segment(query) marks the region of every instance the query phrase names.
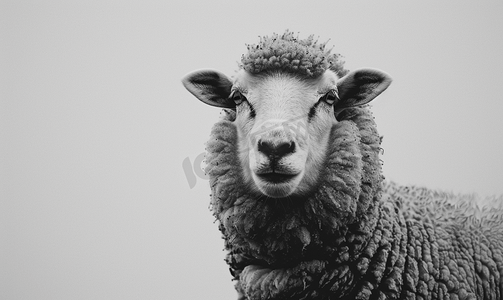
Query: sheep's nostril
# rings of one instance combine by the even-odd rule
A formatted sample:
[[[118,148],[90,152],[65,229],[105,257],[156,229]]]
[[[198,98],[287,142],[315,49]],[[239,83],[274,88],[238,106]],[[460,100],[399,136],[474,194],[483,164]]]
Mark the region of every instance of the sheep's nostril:
[[[258,150],[268,156],[281,157],[286,155],[295,151],[295,143],[293,142],[284,142],[277,144],[273,144],[272,142],[259,140],[258,145]]]
[[[271,143],[260,140],[259,139],[258,146],[258,151],[263,153],[267,155],[269,155],[273,153],[274,151],[274,147]]]
[[[293,153],[295,149],[295,144],[292,142],[284,142],[286,143],[279,144],[277,147],[276,152],[279,154],[277,155],[283,156],[290,153]]]

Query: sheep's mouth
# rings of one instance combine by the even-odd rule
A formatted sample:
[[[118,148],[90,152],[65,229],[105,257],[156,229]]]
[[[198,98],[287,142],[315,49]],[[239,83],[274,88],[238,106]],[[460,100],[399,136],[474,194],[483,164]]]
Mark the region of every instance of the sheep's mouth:
[[[264,168],[256,171],[252,174],[255,185],[259,189],[261,193],[269,197],[274,198],[282,198],[290,195],[295,192],[299,182],[302,177],[302,172],[298,173],[293,170],[281,168]]]
[[[297,176],[297,174],[287,174],[274,172],[270,172],[270,173],[257,174],[260,179],[267,182],[277,184],[289,182]]]

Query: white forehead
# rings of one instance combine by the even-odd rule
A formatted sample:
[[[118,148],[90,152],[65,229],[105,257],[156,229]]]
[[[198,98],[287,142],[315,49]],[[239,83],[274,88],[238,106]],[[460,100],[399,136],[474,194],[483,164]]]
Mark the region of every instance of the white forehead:
[[[233,90],[238,90],[244,94],[257,113],[257,119],[263,119],[278,118],[283,119],[306,114],[309,110],[319,99],[323,95],[332,89],[336,89],[336,83],[339,78],[335,72],[328,70],[319,77],[309,79],[282,72],[274,72],[256,75],[242,70],[236,74]]]
[[[320,94],[323,94],[335,87],[339,78],[336,73],[330,70],[326,70],[322,75],[316,78],[308,78],[298,77],[289,73],[279,72],[274,72],[256,75],[248,72],[244,70],[240,70],[236,75],[234,80],[233,89],[236,89],[245,94],[249,93],[250,91],[269,90],[279,92],[285,89],[304,90],[314,91]]]

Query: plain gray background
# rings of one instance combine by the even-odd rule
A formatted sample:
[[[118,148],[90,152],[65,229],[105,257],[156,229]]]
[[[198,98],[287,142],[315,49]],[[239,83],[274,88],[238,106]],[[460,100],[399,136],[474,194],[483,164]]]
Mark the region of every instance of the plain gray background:
[[[212,125],[218,118],[219,109],[205,106],[183,89],[180,78],[193,69],[214,68],[232,76],[248,43],[257,43],[259,34],[283,33],[287,28],[304,36],[314,34],[335,47],[334,51],[344,55],[347,68],[374,67],[388,72],[395,80],[389,89],[372,103],[383,142],[386,178],[405,184],[415,184],[448,191],[486,195],[503,195],[503,99],[500,91],[503,84],[503,2],[499,1],[254,1],[0,1],[0,299],[236,299],[230,275],[224,262],[223,242],[208,208],[210,191],[207,180],[193,175],[196,185],[191,188],[181,164],[186,158],[192,163],[202,153]]]

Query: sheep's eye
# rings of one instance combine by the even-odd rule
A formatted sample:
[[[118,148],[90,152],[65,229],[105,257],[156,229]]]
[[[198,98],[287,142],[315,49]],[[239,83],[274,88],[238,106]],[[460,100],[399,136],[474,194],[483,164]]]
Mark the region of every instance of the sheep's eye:
[[[237,105],[241,104],[244,101],[246,101],[246,97],[240,92],[236,90],[237,91],[232,92],[232,93],[229,98]]]
[[[339,100],[338,94],[336,90],[334,89],[332,89],[323,96],[320,100],[322,100],[327,103],[327,104],[332,105],[337,101]]]

